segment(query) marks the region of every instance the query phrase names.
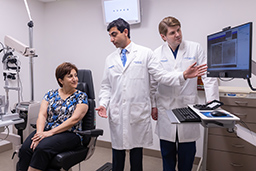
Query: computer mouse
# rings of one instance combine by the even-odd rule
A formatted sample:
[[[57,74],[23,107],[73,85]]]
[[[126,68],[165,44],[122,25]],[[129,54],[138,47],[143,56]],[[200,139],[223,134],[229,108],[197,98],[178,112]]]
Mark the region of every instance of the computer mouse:
[[[211,112],[211,115],[214,116],[227,116],[227,114],[223,112],[216,110],[215,110]]]

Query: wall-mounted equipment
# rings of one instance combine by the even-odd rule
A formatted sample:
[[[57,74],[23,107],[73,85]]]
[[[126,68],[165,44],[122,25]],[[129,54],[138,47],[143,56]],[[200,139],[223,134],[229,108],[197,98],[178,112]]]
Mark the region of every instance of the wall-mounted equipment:
[[[125,20],[130,24],[136,24],[141,22],[140,2],[140,0],[102,0],[102,5],[104,24],[106,25],[110,23],[112,21],[119,18],[123,18]]]

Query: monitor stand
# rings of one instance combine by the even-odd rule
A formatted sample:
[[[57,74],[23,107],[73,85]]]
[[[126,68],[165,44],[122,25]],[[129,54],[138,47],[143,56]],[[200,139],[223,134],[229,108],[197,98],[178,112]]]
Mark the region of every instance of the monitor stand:
[[[253,75],[256,75],[256,62],[252,60],[251,65],[251,73],[253,73]],[[247,78],[247,80],[248,84],[252,91],[256,91],[256,88],[253,87],[251,83],[250,78]]]
[[[251,73],[254,75],[256,75],[256,63],[253,59],[251,65]]]

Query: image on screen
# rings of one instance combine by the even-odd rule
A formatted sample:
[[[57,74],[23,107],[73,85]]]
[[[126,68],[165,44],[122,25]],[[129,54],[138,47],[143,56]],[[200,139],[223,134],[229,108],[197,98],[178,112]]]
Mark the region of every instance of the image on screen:
[[[251,54],[252,26],[251,22],[232,28],[216,33],[207,36],[207,59],[208,69],[207,76],[212,77],[222,77],[245,78],[250,78],[251,74]]]

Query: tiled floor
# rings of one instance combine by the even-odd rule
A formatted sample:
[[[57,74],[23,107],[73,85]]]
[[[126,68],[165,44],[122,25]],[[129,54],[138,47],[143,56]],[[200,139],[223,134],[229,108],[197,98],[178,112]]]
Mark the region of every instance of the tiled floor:
[[[111,153],[111,149],[97,146],[95,152],[92,157],[88,160],[81,163],[81,171],[95,171],[103,165],[108,162],[111,162],[111,157],[112,157]],[[160,171],[162,170],[162,166],[161,159],[159,158],[147,156],[143,156],[143,163],[144,171]],[[12,150],[10,150],[0,153],[0,171],[14,171],[13,161],[11,159],[12,154]],[[129,171],[130,170],[129,165],[129,157],[127,152],[126,158],[126,162],[125,171]],[[72,171],[78,171],[79,169],[78,165],[74,167],[73,166]],[[193,168],[194,171],[197,168]]]

